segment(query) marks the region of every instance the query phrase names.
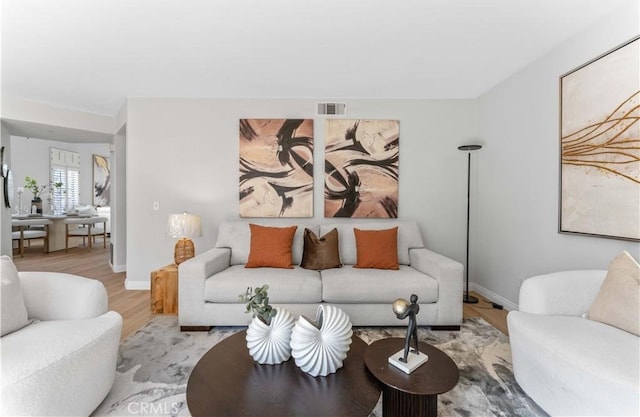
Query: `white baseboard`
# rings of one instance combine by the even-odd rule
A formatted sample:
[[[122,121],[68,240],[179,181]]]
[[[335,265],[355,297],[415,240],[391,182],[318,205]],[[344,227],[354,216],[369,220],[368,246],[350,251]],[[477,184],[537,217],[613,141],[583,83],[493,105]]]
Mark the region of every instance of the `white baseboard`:
[[[150,281],[137,281],[125,279],[125,289],[130,290],[150,290]]]
[[[110,264],[110,266],[111,268],[114,273],[118,273],[125,272],[126,270],[126,265],[116,265]]]
[[[483,296],[491,301],[502,305],[506,311],[518,311],[518,305],[503,297],[495,293],[476,283],[469,282],[470,290],[474,291]]]

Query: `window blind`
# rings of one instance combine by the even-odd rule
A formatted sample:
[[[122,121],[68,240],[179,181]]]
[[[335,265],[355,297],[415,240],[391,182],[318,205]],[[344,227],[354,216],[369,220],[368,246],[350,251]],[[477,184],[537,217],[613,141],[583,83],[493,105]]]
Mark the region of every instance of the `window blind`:
[[[80,157],[79,153],[51,148],[51,163],[50,174],[52,201],[55,214],[60,214],[64,212],[68,209],[72,209],[79,204],[79,199]],[[54,183],[63,183],[62,187],[58,188],[53,186]]]

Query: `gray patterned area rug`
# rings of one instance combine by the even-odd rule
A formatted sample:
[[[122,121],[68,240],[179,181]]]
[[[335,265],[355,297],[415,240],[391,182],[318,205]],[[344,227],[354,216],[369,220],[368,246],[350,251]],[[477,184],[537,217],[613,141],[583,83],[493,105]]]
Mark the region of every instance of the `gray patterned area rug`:
[[[156,316],[142,328],[123,342],[120,347],[116,379],[112,390],[92,416],[190,416],[185,397],[186,386],[191,371],[200,358],[213,346],[243,328],[237,327],[216,327],[210,332],[180,332],[176,316]],[[481,318],[465,319],[460,331],[430,331],[428,327],[419,328],[419,339],[437,347],[446,353],[455,361],[460,371],[460,381],[452,391],[438,396],[438,415],[466,417],[475,416],[547,416],[544,412],[523,392],[514,379],[508,338]],[[405,327],[354,327],[354,333],[368,343],[387,337],[404,337]],[[369,417],[382,417],[381,400]]]

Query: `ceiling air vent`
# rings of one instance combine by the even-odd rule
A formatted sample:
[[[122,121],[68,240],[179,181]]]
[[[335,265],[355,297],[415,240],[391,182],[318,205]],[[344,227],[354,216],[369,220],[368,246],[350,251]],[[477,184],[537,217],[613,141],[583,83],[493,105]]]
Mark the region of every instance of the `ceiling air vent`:
[[[346,115],[346,103],[335,103],[323,102],[321,103],[317,103],[317,115]]]

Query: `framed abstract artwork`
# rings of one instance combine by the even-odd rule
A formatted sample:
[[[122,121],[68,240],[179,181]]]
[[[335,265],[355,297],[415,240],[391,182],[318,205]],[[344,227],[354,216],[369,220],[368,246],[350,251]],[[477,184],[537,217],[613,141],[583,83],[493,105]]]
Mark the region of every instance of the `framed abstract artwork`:
[[[325,217],[376,218],[398,218],[399,145],[399,120],[370,120],[326,119],[324,213]]]
[[[110,172],[109,159],[110,158],[93,154],[93,205],[98,206],[110,206]]]
[[[640,240],[640,65],[640,38],[635,38],[560,77],[560,151],[561,155],[559,233],[573,233],[636,241]]]
[[[241,119],[239,123],[239,139],[240,143],[239,162],[239,213],[241,217],[313,217],[313,119]]]

